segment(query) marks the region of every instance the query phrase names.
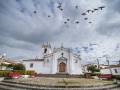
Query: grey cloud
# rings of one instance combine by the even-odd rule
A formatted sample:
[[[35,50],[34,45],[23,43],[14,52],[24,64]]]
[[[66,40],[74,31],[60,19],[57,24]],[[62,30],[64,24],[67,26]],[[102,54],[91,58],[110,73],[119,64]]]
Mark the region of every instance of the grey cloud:
[[[106,6],[106,12],[104,16],[99,24],[96,29],[96,30],[99,34],[104,35],[111,37],[115,37],[114,36],[119,38],[120,32],[120,19],[119,21],[120,15],[120,0],[104,0],[104,2]]]
[[[112,11],[113,10],[115,12],[120,12],[120,8],[119,10],[120,6],[120,0],[104,0],[104,1],[108,7],[110,9],[107,11]]]
[[[38,45],[44,42],[53,42],[58,43],[59,46],[61,42],[66,42],[68,46],[77,44],[86,42],[90,42],[94,41],[95,42],[106,39],[103,35],[110,36],[114,33],[114,35],[110,38],[114,38],[116,34],[118,38],[119,36],[119,21],[115,21],[113,13],[119,12],[118,5],[119,1],[118,0],[112,1],[106,1],[102,2],[106,5],[106,13],[102,16],[98,18],[102,20],[102,21],[96,25],[97,20],[90,25],[85,21],[84,20],[82,15],[81,17],[81,13],[86,10],[89,6],[85,8],[83,4],[88,5],[85,3],[91,4],[90,1],[86,0],[79,0],[79,4],[77,1],[69,0],[61,0],[64,9],[62,13],[57,7],[59,0],[0,0],[0,47],[5,46],[11,48],[13,48],[31,50],[31,51],[35,50]],[[64,21],[68,18],[70,18],[70,22],[68,22],[65,26]],[[78,25],[74,23],[77,20],[81,21]],[[93,17],[95,17],[93,13],[93,16],[87,16],[92,20]],[[75,8],[75,4],[79,6],[78,10],[76,9]],[[113,19],[114,23],[108,23],[112,21]],[[48,16],[49,15],[52,17],[48,18]],[[36,10],[36,13],[33,12]],[[95,28],[95,30],[91,29]],[[13,51],[8,51],[11,52]]]
[[[0,46],[9,47],[13,48],[17,48],[25,50],[35,50],[35,48],[36,48],[34,44],[28,43],[21,41],[19,41],[9,37],[4,37],[0,36]]]

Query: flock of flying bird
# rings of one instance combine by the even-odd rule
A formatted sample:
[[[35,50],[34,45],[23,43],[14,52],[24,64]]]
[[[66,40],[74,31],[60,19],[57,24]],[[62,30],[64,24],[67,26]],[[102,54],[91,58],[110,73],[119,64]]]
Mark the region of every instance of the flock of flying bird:
[[[90,19],[86,16],[89,15],[91,13],[93,13],[99,10],[102,10],[106,7],[104,6],[100,6],[100,7],[93,9],[89,10],[91,9],[84,11],[86,12],[81,13],[82,16],[84,16],[84,20],[86,20],[89,24],[93,22],[88,20]],[[61,11],[63,11],[64,10],[62,6],[62,3],[58,3],[58,4],[57,8]],[[64,24],[67,24],[70,20],[70,18],[67,18],[64,22]],[[76,20],[75,23],[78,24],[81,22],[78,20]],[[78,9],[80,7],[77,5],[73,8]],[[38,12],[36,10],[32,13],[36,14]],[[52,16],[50,15],[46,16],[49,18]]]
[[[92,10],[88,10],[80,15],[86,16],[87,14],[92,13],[93,13],[99,10],[104,10],[102,9],[106,7],[105,6],[101,6]],[[87,19],[89,18],[85,17],[84,20],[89,20]],[[92,23],[90,20],[88,23]]]

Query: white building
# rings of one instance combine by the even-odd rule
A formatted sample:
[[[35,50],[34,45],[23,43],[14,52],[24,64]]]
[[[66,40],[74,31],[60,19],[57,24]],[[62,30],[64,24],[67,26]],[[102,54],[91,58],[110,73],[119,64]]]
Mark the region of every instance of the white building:
[[[105,65],[101,66],[101,71],[100,69],[101,73],[102,74],[109,74],[116,75],[120,75],[120,64],[116,65],[109,65],[111,66]]]
[[[100,66],[99,64],[100,69],[100,73],[104,75],[106,74],[119,75],[120,75],[120,64],[114,65],[109,65],[111,66],[102,64]],[[87,64],[83,66],[83,69],[84,73],[89,73],[91,72],[87,70],[88,66],[92,65],[96,65],[97,68],[98,66],[97,64]]]
[[[72,50],[68,48],[64,48],[62,45],[60,48],[51,48],[51,45],[49,44],[45,44],[47,45],[42,45],[42,50],[43,58],[41,59],[37,59],[23,60],[23,64],[24,64],[27,70],[34,70],[38,73],[45,74],[60,74],[58,73],[62,74],[60,73],[66,74],[64,73],[69,74],[79,74],[77,75],[83,74],[82,70],[81,63],[80,55],[75,55],[77,54],[72,53]]]

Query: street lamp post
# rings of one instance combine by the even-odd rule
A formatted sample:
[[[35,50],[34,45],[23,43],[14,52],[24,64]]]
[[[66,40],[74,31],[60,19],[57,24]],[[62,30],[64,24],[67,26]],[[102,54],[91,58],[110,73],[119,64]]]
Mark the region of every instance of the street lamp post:
[[[109,67],[110,72],[112,75],[112,69],[111,71],[109,60],[107,55],[104,57],[106,57],[106,61]]]

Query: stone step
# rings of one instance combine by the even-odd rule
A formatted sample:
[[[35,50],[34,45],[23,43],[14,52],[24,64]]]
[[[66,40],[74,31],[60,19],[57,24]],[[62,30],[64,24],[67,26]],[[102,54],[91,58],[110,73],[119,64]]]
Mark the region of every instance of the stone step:
[[[0,82],[0,90],[107,90],[105,89],[110,90],[111,88],[111,90],[117,87],[117,85],[109,85],[98,87],[83,87],[79,88],[81,87],[77,88],[79,87],[74,88],[76,87],[72,88],[69,88],[65,87],[67,88],[61,87],[57,87],[59,88],[55,87],[46,86],[42,86],[38,85],[40,86],[36,85],[37,86],[33,85],[27,84],[29,85],[25,84],[20,84],[13,82],[12,83],[8,82]]]
[[[60,78],[58,77],[63,78],[82,78],[84,76],[82,75],[71,75],[64,73],[59,73],[55,74],[39,74],[40,77],[57,77]]]
[[[6,87],[9,87],[10,90],[12,90],[12,89],[17,90],[19,89],[19,90],[41,90],[44,89],[44,88],[41,87],[37,87],[37,86],[30,86],[30,85],[17,84],[17,83],[0,82],[0,84],[1,86],[6,86]],[[13,88],[11,89],[11,88]],[[1,87],[0,88],[1,88]]]
[[[21,89],[17,88],[4,85],[0,85],[0,90],[27,90],[25,89]]]

